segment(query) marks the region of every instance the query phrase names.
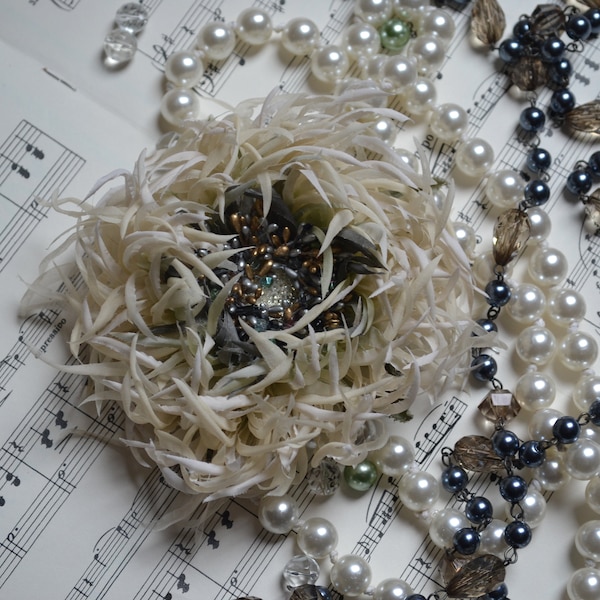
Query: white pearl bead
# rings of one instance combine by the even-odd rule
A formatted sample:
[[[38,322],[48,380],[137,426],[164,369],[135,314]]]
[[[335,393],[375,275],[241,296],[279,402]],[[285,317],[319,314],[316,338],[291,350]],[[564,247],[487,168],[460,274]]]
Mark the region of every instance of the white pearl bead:
[[[528,427],[528,431],[531,438],[537,440],[543,440],[547,441],[553,439],[553,434],[552,432],[553,426],[557,419],[564,415],[557,410],[546,408],[538,411],[534,412],[529,421]]]
[[[549,216],[546,211],[545,211],[539,207],[532,207],[527,210],[530,226],[530,240],[535,241],[543,241],[549,236],[551,229],[551,221]]]
[[[587,505],[596,513],[600,514],[600,476],[596,476],[591,478],[586,487],[585,493],[585,497]]]
[[[542,488],[548,491],[557,491],[568,483],[571,478],[565,468],[562,456],[557,452],[552,452],[548,451],[546,455],[546,460],[541,466],[534,469],[535,476]]]
[[[412,152],[408,150],[404,149],[396,149],[395,153],[398,160],[405,164],[409,169],[415,172],[419,172],[419,168],[420,164],[419,160],[416,155]]]
[[[337,546],[338,540],[338,534],[336,529],[330,521],[317,517],[306,520],[298,529],[296,539],[298,546],[302,551],[306,555],[316,559],[321,559],[331,554]]]
[[[273,29],[271,18],[265,11],[257,8],[247,8],[240,13],[236,21],[236,32],[240,40],[250,45],[260,45],[265,43],[270,39]]]
[[[369,586],[371,579],[371,570],[369,564],[361,557],[357,555],[344,555],[337,560],[333,565],[330,572],[331,583],[337,592],[345,596],[357,596],[363,593]]]
[[[543,520],[546,512],[547,503],[543,495],[536,490],[530,489],[525,497],[519,504],[523,512],[523,520],[532,528],[539,526]],[[506,514],[508,518],[511,518],[510,509],[510,504],[506,504]]]
[[[585,423],[581,425],[580,434],[580,438],[584,438],[592,441],[599,445],[600,445],[600,428],[590,423]]]
[[[403,92],[407,87],[415,82],[417,78],[417,70],[415,60],[399,55],[394,55],[387,58],[383,65],[379,78],[382,88],[386,91],[397,94]]]
[[[524,182],[522,178],[516,171],[510,170],[501,170],[493,173],[488,177],[485,189],[485,193],[488,200],[495,206],[501,208],[515,208],[523,199]]]
[[[200,101],[198,95],[189,89],[179,88],[175,88],[166,92],[162,99],[160,111],[163,118],[172,126],[179,127],[187,120],[198,118],[200,109]]]
[[[491,251],[486,251],[478,254],[473,261],[472,270],[473,275],[478,284],[483,287],[490,281],[496,278],[496,275],[494,271],[496,267],[496,262]],[[510,264],[506,266],[504,271],[506,275],[509,275],[512,270],[512,265]]]
[[[545,296],[539,287],[532,284],[522,284],[513,287],[511,297],[506,307],[509,314],[517,321],[521,323],[532,323],[541,317],[545,309],[546,302]]]
[[[473,255],[477,241],[477,237],[474,229],[465,223],[461,222],[454,222],[453,224],[454,234],[466,255],[470,257]]]
[[[557,249],[551,248],[547,248],[540,246],[534,250],[530,258],[529,265],[529,273],[536,283],[543,285],[556,285],[563,281],[567,275],[568,265],[565,255]]]
[[[551,320],[557,324],[566,325],[581,321],[585,317],[586,309],[586,303],[584,297],[578,292],[574,290],[563,288],[553,293],[550,297],[548,303],[548,313]]]
[[[466,130],[468,125],[468,114],[463,108],[456,104],[450,103],[444,103],[436,107],[432,112],[429,125],[432,133],[442,141],[447,142],[451,142],[459,139]]]
[[[352,24],[345,32],[343,39],[343,44],[348,55],[355,59],[362,57],[369,57],[373,56],[379,52],[381,47],[380,38],[379,34],[376,28],[366,23],[359,23]]]
[[[363,77],[376,82],[380,81],[384,66],[388,59],[388,55],[379,54],[376,55],[368,58],[363,66]]]
[[[345,52],[339,46],[333,45],[329,45],[316,49],[311,56],[311,72],[317,79],[325,83],[335,83],[341,80],[346,73],[349,67],[349,60]]]
[[[376,136],[384,142],[389,145],[393,145],[397,135],[397,129],[395,123],[390,119],[385,117],[381,117],[375,122],[373,126],[373,130]]]
[[[374,589],[372,597],[373,600],[405,600],[405,598],[413,593],[411,587],[404,581],[400,579],[390,578],[379,583]]]
[[[595,362],[598,356],[598,346],[596,340],[590,335],[581,331],[575,331],[566,335],[560,343],[558,355],[563,365],[574,371],[582,371],[592,366]]]
[[[595,562],[600,562],[600,520],[591,520],[580,526],[575,537],[575,543],[577,550],[584,558],[592,560]]]
[[[420,471],[405,473],[400,480],[398,487],[398,494],[402,502],[409,510],[421,512],[430,509],[439,498],[440,492],[438,479],[429,473]]]
[[[281,33],[281,42],[284,48],[293,55],[301,56],[310,54],[319,42],[319,31],[317,25],[309,19],[300,17],[289,20],[284,27]]]
[[[439,188],[432,190],[431,198],[433,204],[439,211],[443,210],[446,204],[447,198],[447,194]],[[455,238],[456,236],[456,232],[455,230]]]
[[[545,327],[539,326],[530,326],[521,332],[517,339],[515,348],[518,355],[524,361],[538,365],[546,364],[554,355],[556,348],[556,341],[552,332]]]
[[[588,567],[579,569],[572,574],[567,586],[567,592],[570,600],[598,600],[600,597],[600,570]]]
[[[453,18],[447,11],[439,9],[434,9],[430,11],[423,17],[419,31],[422,33],[434,33],[447,42],[451,40],[455,32],[455,24]]]
[[[407,54],[416,58],[419,73],[424,75],[432,73],[440,67],[445,57],[445,44],[443,40],[434,34],[422,34],[412,40],[407,49]]]
[[[393,4],[394,10],[398,15],[402,15],[404,10],[408,9],[418,11],[430,5],[430,0],[394,0]]]
[[[174,53],[169,56],[165,64],[165,75],[168,81],[177,87],[190,88],[196,85],[201,81],[204,71],[204,66],[201,60],[197,54],[191,51],[182,50]]]
[[[236,41],[235,33],[233,27],[228,24],[219,22],[210,22],[203,27],[200,31],[197,38],[197,45],[199,49],[203,51],[205,55],[208,59],[217,61],[226,59],[232,54]]]
[[[593,441],[585,438],[581,438],[568,446],[564,454],[564,462],[566,470],[574,479],[583,480],[587,480],[600,473],[600,446]]]
[[[427,113],[430,109],[434,107],[437,97],[437,91],[433,82],[428,79],[423,78],[419,78],[405,91],[405,104],[408,112],[417,115],[421,115]]]
[[[296,503],[294,499],[287,495],[281,496],[265,496],[261,499],[258,512],[258,518],[263,528],[272,533],[284,534],[290,532],[295,526],[298,520],[299,511]]]
[[[470,177],[478,177],[482,176],[489,171],[494,161],[494,153],[492,148],[486,141],[479,138],[472,138],[465,141],[459,146],[455,156],[455,163],[458,169],[466,175]]]
[[[453,548],[453,537],[457,530],[470,526],[470,523],[464,513],[452,508],[446,508],[435,513],[432,517],[429,529],[429,535],[433,543],[440,548]]]
[[[399,435],[391,435],[383,447],[371,453],[368,457],[384,475],[397,477],[402,475],[407,472],[414,462],[414,451],[411,442]]]
[[[508,545],[505,540],[504,536],[506,525],[504,521],[497,519],[493,519],[480,533],[480,545],[479,549],[482,554],[492,554],[496,556],[504,558]]]
[[[588,411],[591,405],[596,399],[600,397],[600,376],[594,375],[585,375],[578,380],[573,389],[572,394],[573,402],[580,411],[584,412]]]
[[[515,396],[520,406],[524,409],[530,411],[537,411],[551,406],[555,399],[556,395],[556,385],[553,379],[547,374],[536,371],[525,373],[518,381],[515,390]]]
[[[356,17],[376,27],[382,24],[391,17],[392,11],[392,2],[389,0],[356,0],[354,8],[354,13]]]

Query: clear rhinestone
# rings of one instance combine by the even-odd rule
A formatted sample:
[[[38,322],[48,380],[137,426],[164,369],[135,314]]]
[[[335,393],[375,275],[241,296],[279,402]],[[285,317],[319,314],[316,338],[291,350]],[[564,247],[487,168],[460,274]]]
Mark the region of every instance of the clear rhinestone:
[[[295,555],[285,566],[283,572],[283,578],[287,589],[290,590],[306,584],[314,584],[318,578],[320,573],[320,567],[316,560],[310,557],[303,555]]]
[[[341,472],[337,463],[334,459],[327,457],[316,467],[311,469],[308,474],[308,485],[310,489],[315,495],[324,496],[330,496],[334,494],[340,485],[340,480]]]
[[[480,412],[488,421],[496,422],[500,420],[507,423],[519,414],[521,408],[513,394],[507,390],[501,389],[489,392],[478,406]]]
[[[122,29],[114,29],[106,35],[104,42],[104,51],[109,62],[116,65],[130,61],[133,57],[137,49],[137,41],[134,35]]]
[[[115,22],[118,28],[132,34],[136,34],[143,30],[147,23],[149,14],[147,8],[140,3],[130,2],[121,6],[117,11],[115,17]]]
[[[488,554],[476,558],[465,563],[458,569],[456,575],[447,583],[446,590],[449,598],[472,598],[482,596],[497,588],[505,580],[505,568],[503,560],[493,555]]]
[[[504,472],[504,464],[501,458],[495,453],[490,439],[484,436],[473,435],[462,437],[456,442],[452,456],[458,465],[466,470],[474,472],[496,473],[500,473]]]

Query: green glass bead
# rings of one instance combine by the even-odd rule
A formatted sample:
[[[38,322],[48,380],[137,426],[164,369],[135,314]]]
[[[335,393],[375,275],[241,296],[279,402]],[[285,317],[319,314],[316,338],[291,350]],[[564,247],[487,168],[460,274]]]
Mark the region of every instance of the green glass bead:
[[[378,472],[376,467],[371,461],[364,461],[355,466],[346,466],[344,469],[344,479],[348,486],[355,491],[364,492],[371,488],[377,480],[378,476]]]
[[[380,29],[380,33],[381,43],[383,47],[391,51],[398,52],[408,43],[411,37],[412,29],[410,23],[407,22],[400,19],[389,19]]]

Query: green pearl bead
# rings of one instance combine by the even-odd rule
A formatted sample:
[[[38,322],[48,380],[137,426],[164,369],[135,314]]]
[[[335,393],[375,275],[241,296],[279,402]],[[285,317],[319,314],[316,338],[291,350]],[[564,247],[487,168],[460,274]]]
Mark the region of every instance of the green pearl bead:
[[[412,31],[410,23],[407,22],[400,19],[389,19],[380,29],[380,35],[382,46],[391,51],[400,51],[410,40]]]
[[[371,462],[367,460],[355,466],[346,466],[344,469],[344,478],[348,486],[355,491],[364,492],[371,488],[377,480],[378,476],[378,472],[376,466]]]

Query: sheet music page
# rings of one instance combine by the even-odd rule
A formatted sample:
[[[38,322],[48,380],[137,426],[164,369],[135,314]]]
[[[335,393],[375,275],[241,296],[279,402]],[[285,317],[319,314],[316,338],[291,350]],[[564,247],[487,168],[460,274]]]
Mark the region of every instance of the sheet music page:
[[[18,317],[19,302],[55,239],[74,222],[42,202],[55,196],[84,198],[98,179],[116,169],[132,170],[142,150],[153,147],[163,131],[158,113],[164,87],[163,66],[170,53],[191,46],[201,26],[212,20],[233,21],[243,8],[256,5],[270,13],[276,26],[296,16],[308,16],[317,23],[326,43],[336,42],[351,19],[354,2],[342,0],[142,0],[151,13],[132,62],[120,69],[106,67],[102,48],[104,36],[112,29],[119,0],[4,0],[0,25],[2,112],[0,124],[0,304],[3,323],[0,348],[0,599],[84,600],[89,599],[171,600],[176,599],[232,600],[249,596],[270,600],[288,598],[281,581],[282,568],[297,551],[293,537],[264,532],[257,520],[255,502],[233,499],[224,502],[200,530],[176,525],[161,530],[154,525],[188,500],[166,485],[158,470],[140,466],[122,445],[123,415],[110,406],[98,411],[83,403],[84,379],[55,367],[72,363],[66,348],[67,316],[51,304],[26,320]],[[353,552],[366,558],[372,566],[374,583],[393,576],[406,580],[415,591],[427,595],[441,588],[439,566],[442,554],[427,537],[427,527],[400,503],[395,479],[382,477],[376,487],[360,496],[343,487],[331,498],[315,499],[305,484],[294,490],[304,518],[315,514],[330,519],[340,531],[339,554]],[[512,97],[508,77],[497,69],[497,54],[471,48],[468,10],[453,13],[457,30],[436,81],[439,102],[455,102],[470,110],[469,135],[490,140],[496,153],[495,168],[522,170],[527,142],[518,136],[518,114],[529,101]],[[553,196],[547,206],[554,226],[549,242],[567,255],[570,268],[567,284],[585,295],[589,309],[583,327],[597,337],[600,330],[599,236],[583,228],[583,207],[565,198],[564,181],[578,160],[585,159],[600,146],[548,125],[539,135],[555,159],[548,175]],[[528,547],[519,552],[518,564],[508,568],[507,583],[512,600],[542,597],[548,600],[566,600],[565,581],[584,562],[574,550],[573,537],[579,525],[594,516],[584,503],[585,482],[573,481],[569,486],[549,495],[547,515]],[[198,90],[206,117],[246,98],[264,96],[277,87],[289,92],[325,90],[311,76],[307,58],[289,58],[274,42],[259,50],[238,43],[233,56],[217,65],[209,64]],[[441,472],[440,450],[465,435],[486,430],[475,408],[488,390],[473,385],[432,405],[413,407],[413,421],[396,425],[397,431],[415,443],[417,465],[437,475]],[[484,184],[457,177],[456,219],[473,225],[482,243],[489,245],[495,211],[485,199]],[[600,43],[596,36],[570,57],[574,70],[571,87],[579,104],[599,98]],[[418,118],[415,127],[400,131],[396,144],[429,157],[434,174],[442,179],[453,172],[453,149],[431,136]],[[559,369],[557,408],[574,415],[570,394],[577,375]],[[503,379],[513,387],[520,367],[510,351],[498,356]],[[509,26],[537,5],[530,0],[503,3]],[[476,493],[495,493],[489,476],[473,476],[469,488]],[[502,335],[511,350],[520,327],[516,323]],[[514,429],[526,437],[527,415],[521,415]],[[546,107],[551,91],[544,87],[537,100]],[[325,567],[318,583],[328,585]]]

